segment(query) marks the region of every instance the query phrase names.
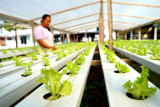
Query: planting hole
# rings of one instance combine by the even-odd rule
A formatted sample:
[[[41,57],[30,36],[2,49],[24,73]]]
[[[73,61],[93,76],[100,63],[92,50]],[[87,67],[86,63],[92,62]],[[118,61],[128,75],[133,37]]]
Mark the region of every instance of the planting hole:
[[[133,95],[132,94],[127,92],[126,94],[129,98],[137,100],[142,100],[142,97],[139,98],[141,99],[137,99],[133,98]],[[147,96],[144,98],[147,99]]]
[[[68,72],[67,75],[71,74],[72,73]]]
[[[30,76],[28,75],[23,75],[23,74],[20,76],[25,77]]]
[[[46,99],[50,97],[51,97],[51,93],[48,93],[44,95],[43,98]]]
[[[113,72],[117,73],[121,73],[117,70]],[[124,71],[123,73],[125,73]]]
[[[52,97],[51,93],[48,93],[46,94],[42,97],[46,100],[55,100],[61,97],[62,96],[58,94],[58,96],[57,94],[55,98],[52,98]],[[50,99],[50,97],[51,97],[51,98]]]
[[[118,73],[120,72],[116,70],[116,71],[113,72]]]
[[[71,74],[73,73],[68,72],[67,75]],[[77,74],[79,73],[74,73]]]

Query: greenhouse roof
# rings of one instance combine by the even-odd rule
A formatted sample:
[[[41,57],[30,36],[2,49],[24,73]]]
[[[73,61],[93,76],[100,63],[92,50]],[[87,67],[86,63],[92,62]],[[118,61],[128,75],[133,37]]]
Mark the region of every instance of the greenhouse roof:
[[[38,24],[40,24],[41,18],[43,14],[50,14],[52,18],[52,20],[51,25],[55,28],[62,30],[73,32],[90,28],[97,27],[99,26],[101,0],[46,0],[13,0],[1,0],[0,5],[0,16],[3,20],[4,19],[8,18],[14,20],[12,21],[26,22],[30,21],[29,22],[33,21]],[[160,0],[112,0],[112,4],[113,24],[113,29],[116,30],[127,30],[135,28],[151,23],[158,21],[160,18]],[[107,8],[107,2],[108,1],[104,0],[103,11],[104,9],[104,16],[105,26],[107,27],[108,23]]]

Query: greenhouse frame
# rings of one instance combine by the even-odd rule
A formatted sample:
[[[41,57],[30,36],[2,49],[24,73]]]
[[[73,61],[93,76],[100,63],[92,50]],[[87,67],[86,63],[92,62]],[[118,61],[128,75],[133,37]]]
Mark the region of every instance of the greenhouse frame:
[[[160,21],[160,1],[156,0],[74,0],[9,0],[0,0],[0,30],[8,30],[6,34],[0,32],[0,107],[16,106],[17,107],[82,107],[86,106],[111,107],[159,107],[160,103],[160,43],[159,39]],[[55,44],[56,50],[49,48],[42,53],[39,52],[37,42],[35,38],[34,31],[37,26],[41,24],[42,15],[47,14],[51,16],[51,21],[50,26],[51,32],[55,40],[56,32],[60,32],[56,35],[63,40]],[[7,38],[13,39],[15,46],[7,45]],[[21,31],[21,35],[19,29],[29,29],[31,30]],[[85,39],[85,37],[87,42],[78,39],[78,37]],[[88,31],[95,28],[97,31],[90,32]],[[25,44],[20,47],[20,41]],[[3,40],[5,46],[1,46]],[[26,41],[31,45],[25,45]],[[97,34],[98,39],[94,40]],[[90,38],[93,33],[94,38]],[[113,38],[114,34],[117,38]]]

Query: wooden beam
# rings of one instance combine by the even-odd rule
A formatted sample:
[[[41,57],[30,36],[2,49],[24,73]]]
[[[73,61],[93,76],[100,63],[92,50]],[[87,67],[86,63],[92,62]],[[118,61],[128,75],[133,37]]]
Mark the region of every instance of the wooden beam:
[[[5,46],[7,46],[7,35],[5,35]]]
[[[125,32],[125,40],[127,40],[127,32]]]
[[[53,28],[53,30],[64,32],[69,33],[74,33],[68,30],[65,30],[61,28],[56,28],[52,26],[49,26]]]
[[[92,24],[90,25],[84,26],[72,29],[69,29],[72,31],[76,29],[79,29],[84,28],[90,26],[99,25],[97,24]]]
[[[8,17],[17,21],[14,22],[18,22],[18,24],[15,26],[19,27],[19,25],[22,26],[19,24],[19,22],[24,23],[32,23],[34,21],[31,21],[19,18],[7,15],[3,14],[0,13],[0,16]],[[72,33],[72,32],[61,29],[53,27],[53,29],[59,31],[63,31],[67,32]],[[33,23],[38,25],[38,23],[35,22]],[[29,28],[26,26],[25,26],[25,27]],[[32,26],[31,24],[30,26]]]
[[[115,30],[124,31],[125,29],[121,27],[115,26],[113,26],[114,31]]]
[[[120,21],[112,21],[115,23],[121,23],[134,25],[139,25],[141,24],[135,23],[128,22]],[[108,21],[108,20],[107,19],[107,21]]]
[[[77,32],[83,30],[92,28],[97,27],[99,26],[97,25],[93,26],[90,26],[85,28],[79,29],[75,29],[74,32]]]
[[[18,47],[18,38],[17,31],[16,22],[14,26],[15,35],[16,47],[17,49]]]
[[[66,23],[77,20],[89,17],[94,16],[99,14],[101,13],[94,13],[96,14],[92,14],[85,16],[76,18],[69,20],[57,23],[56,23],[50,26],[54,26]],[[147,17],[135,16],[129,15],[117,14],[113,14],[113,16],[117,16],[128,17],[137,18],[151,20],[160,20],[160,19],[151,17]],[[137,25],[133,23],[128,23],[128,24],[132,24]],[[108,13],[104,13],[107,15],[108,15]],[[118,21],[117,20],[117,22],[118,22]],[[120,21],[119,22],[120,24]],[[123,23],[123,22],[122,21],[122,23]],[[126,21],[126,23],[127,23],[127,22]],[[138,25],[139,27],[139,24]]]
[[[72,42],[73,41],[71,35],[72,34],[69,34],[70,42]]]
[[[113,26],[117,26],[122,27],[129,28],[130,26],[118,25],[113,24]]]
[[[87,29],[95,27],[98,27],[98,24],[95,26],[83,27],[84,28],[80,29],[73,30],[73,32],[75,32]]]
[[[0,16],[8,17],[9,18],[14,19],[18,21],[21,21],[25,23],[28,23],[30,21],[23,19],[19,18],[7,15],[0,13]]]
[[[114,25],[113,23],[113,29],[117,29],[123,31],[127,31],[124,29],[129,28],[131,27],[127,26],[119,25]]]
[[[143,24],[142,24],[138,26],[132,27],[128,29],[124,29],[127,30],[134,29],[148,25],[154,23],[156,21],[150,21],[150,22]]]
[[[119,16],[126,17],[137,18],[141,19],[154,20],[158,20],[158,18],[151,17],[147,17],[137,16],[128,15],[120,14],[115,14],[114,12],[113,16]],[[105,14],[107,14],[106,12]]]
[[[99,39],[102,44],[104,44],[104,18],[103,5],[103,0],[101,0],[101,4],[100,13],[99,26]]]
[[[127,28],[127,26],[115,25],[115,26],[126,27]],[[79,30],[78,28],[77,31],[83,30],[87,28],[83,28]],[[73,32],[76,32],[76,30],[73,30]],[[93,28],[91,27],[91,28]],[[95,26],[94,26],[95,27]],[[87,27],[88,28],[88,27]],[[90,28],[90,27],[89,27]]]
[[[16,27],[22,27],[27,28],[31,28],[31,26],[26,24],[18,23],[16,21]],[[12,26],[13,27],[15,22],[13,23],[0,23],[0,25],[5,25]]]
[[[136,62],[131,59],[122,59],[123,61],[130,65],[134,63]]]
[[[70,43],[70,34],[68,33],[66,34],[67,38],[67,43]]]
[[[113,16],[116,16],[129,17],[142,19],[151,20],[153,20],[149,22],[144,24],[140,24],[134,27],[132,27],[124,30],[136,29],[134,28],[136,28],[148,25],[156,21],[159,21],[160,19],[158,18],[148,17],[134,16],[130,15],[118,14],[113,14]],[[108,14],[106,13],[105,13],[106,15]]]
[[[99,54],[99,51],[95,51],[94,54]]]
[[[73,40],[75,43],[75,36],[77,35],[73,34]]]
[[[94,13],[96,14],[92,14],[80,17],[69,20],[57,23],[56,23],[50,26],[54,26],[66,23],[77,20],[89,17],[94,16],[100,14],[98,13]]]
[[[125,2],[118,2],[114,1],[111,3],[117,4],[130,5],[135,6],[148,7],[156,8],[160,8],[160,5],[156,5],[144,4],[133,3]]]
[[[130,40],[132,40],[133,36],[133,30],[131,28],[130,35]]]
[[[94,5],[98,3],[100,3],[100,1],[96,1],[96,2],[91,3],[80,6],[75,7],[68,9],[57,12],[50,14],[51,16],[59,14],[70,11],[81,8],[89,6]],[[31,21],[37,20],[42,18],[40,17],[30,20]]]
[[[138,39],[141,40],[141,28],[139,26],[138,31]]]
[[[157,28],[157,22],[155,22],[154,27],[154,40],[157,40],[157,31],[158,33]]]
[[[92,23],[97,21],[99,20],[91,20],[93,21],[89,21],[87,22],[74,25],[65,27],[66,28],[60,28],[62,29],[66,29],[79,26],[82,25],[89,24],[87,23]],[[118,21],[114,21],[112,22],[118,23],[122,23],[134,25],[140,25],[136,23],[124,22]],[[104,20],[107,21],[109,20]],[[70,32],[71,32],[71,31],[70,30]]]
[[[61,44],[63,41],[63,36],[62,32],[60,32]]]
[[[63,44],[65,40],[64,33],[64,31],[62,34],[63,38]]]
[[[35,47],[35,43],[34,30],[34,22],[31,22],[32,26],[32,37],[34,45]]]
[[[91,62],[91,66],[96,66],[101,65],[101,61],[99,60],[92,60]]]
[[[109,31],[109,49],[112,50],[113,48],[113,43],[112,32],[113,28],[112,21],[112,1],[111,0],[107,0],[108,14],[108,25],[109,29],[108,27]]]
[[[93,25],[95,26],[90,26],[78,29],[73,30],[74,32],[81,31],[86,29],[95,28],[93,27],[98,27],[98,25]]]
[[[89,24],[87,23],[92,23],[97,21],[99,20],[94,20],[90,21],[83,23],[70,26],[63,28],[61,29],[66,29],[76,27],[82,25]]]

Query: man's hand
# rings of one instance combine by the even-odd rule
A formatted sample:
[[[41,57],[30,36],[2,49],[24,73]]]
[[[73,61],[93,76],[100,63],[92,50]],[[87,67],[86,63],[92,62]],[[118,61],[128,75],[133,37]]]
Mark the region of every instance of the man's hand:
[[[52,47],[52,50],[56,50],[56,48],[54,47]]]

